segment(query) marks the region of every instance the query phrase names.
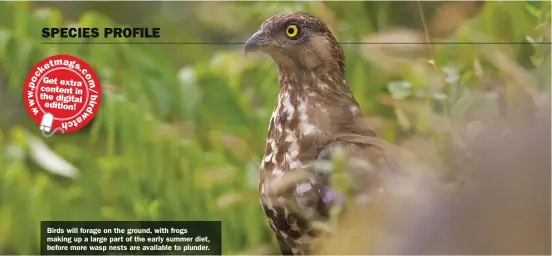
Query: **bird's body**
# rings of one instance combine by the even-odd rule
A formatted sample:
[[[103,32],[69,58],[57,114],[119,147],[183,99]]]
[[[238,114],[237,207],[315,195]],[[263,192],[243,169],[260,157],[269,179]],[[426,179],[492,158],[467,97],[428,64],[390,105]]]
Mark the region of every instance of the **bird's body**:
[[[309,249],[311,234],[305,233],[309,223],[296,218],[289,210],[285,210],[281,207],[280,202],[271,202],[283,197],[272,197],[265,192],[266,186],[270,180],[280,178],[287,172],[305,167],[309,161],[317,159],[320,152],[331,138],[332,130],[346,129],[336,124],[332,124],[332,120],[343,119],[353,119],[358,108],[353,101],[347,103],[343,102],[343,107],[338,102],[336,108],[342,108],[343,116],[335,117],[336,111],[330,112],[322,106],[322,96],[315,91],[307,88],[298,88],[297,84],[304,83],[322,84],[321,79],[311,74],[304,73],[302,79],[291,79],[285,76],[280,76],[281,87],[277,102],[269,125],[269,133],[266,140],[265,152],[261,165],[261,174],[260,191],[264,209],[270,221],[271,226],[277,233],[278,240],[283,240],[283,247]],[[328,218],[328,202],[324,202],[322,197],[329,187],[328,181],[323,177],[310,177],[310,181],[299,182],[294,187],[294,197],[299,200],[304,200],[300,203],[308,213],[308,218],[324,219]]]
[[[309,254],[313,251],[314,239],[318,238],[324,231],[312,227],[313,221],[328,221],[331,206],[339,202],[339,197],[331,188],[328,175],[312,171],[308,164],[312,161],[332,158],[333,148],[340,146],[346,150],[347,154],[360,156],[378,166],[378,171],[396,169],[386,156],[374,142],[379,141],[374,132],[357,124],[362,118],[359,106],[347,84],[344,69],[345,58],[343,51],[326,25],[317,18],[307,13],[290,12],[276,15],[266,20],[258,32],[250,38],[246,44],[246,51],[262,51],[270,55],[275,61],[279,70],[279,95],[269,125],[264,154],[260,167],[260,182],[259,187],[262,206],[278,241],[282,254],[291,255]],[[285,175],[307,169],[305,179],[295,180],[282,191],[275,193],[274,182],[285,180]],[[290,199],[297,207],[292,209],[289,203]],[[364,184],[371,184],[378,185],[372,180]]]

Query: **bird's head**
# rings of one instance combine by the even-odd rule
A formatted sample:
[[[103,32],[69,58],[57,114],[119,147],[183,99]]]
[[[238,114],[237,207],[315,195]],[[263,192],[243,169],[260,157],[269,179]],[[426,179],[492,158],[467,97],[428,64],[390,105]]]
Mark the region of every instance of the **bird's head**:
[[[280,69],[307,70],[313,70],[323,68],[319,71],[327,71],[331,69],[343,70],[344,62],[344,55],[343,50],[339,45],[329,29],[321,20],[310,14],[302,12],[285,12],[273,16],[269,18],[261,25],[260,29],[249,38],[245,45],[245,53],[258,51],[263,52],[271,56],[275,61]]]

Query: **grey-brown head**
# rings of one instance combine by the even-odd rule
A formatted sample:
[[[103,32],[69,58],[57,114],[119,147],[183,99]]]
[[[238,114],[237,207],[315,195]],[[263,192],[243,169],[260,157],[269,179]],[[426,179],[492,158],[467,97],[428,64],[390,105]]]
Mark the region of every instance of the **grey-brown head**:
[[[260,51],[270,55],[275,61],[280,69],[291,69],[295,71],[304,70],[316,70],[320,71],[337,70],[342,72],[345,60],[343,50],[339,45],[329,29],[321,20],[310,14],[302,12],[285,12],[273,16],[267,19],[256,33],[249,38],[245,45],[245,53]]]

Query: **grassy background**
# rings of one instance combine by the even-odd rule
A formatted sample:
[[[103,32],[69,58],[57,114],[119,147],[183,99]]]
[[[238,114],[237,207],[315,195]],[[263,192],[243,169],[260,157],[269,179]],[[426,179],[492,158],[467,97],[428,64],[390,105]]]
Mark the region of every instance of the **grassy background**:
[[[383,138],[407,148],[424,149],[415,151],[420,157],[437,166],[453,166],[456,159],[448,159],[443,152],[455,150],[449,120],[462,124],[502,116],[532,113],[533,107],[549,100],[550,78],[550,45],[537,42],[550,42],[550,2],[387,2],[85,2],[0,2],[0,172],[0,253],[38,254],[39,220],[223,220],[223,250],[225,254],[245,253],[262,254],[274,252],[272,237],[258,202],[257,192],[258,164],[262,154],[267,125],[277,92],[277,74],[273,62],[260,54],[245,60],[240,45],[209,44],[184,45],[45,45],[40,37],[41,28],[74,25],[86,27],[136,26],[161,28],[163,42],[244,42],[267,17],[281,11],[308,11],[326,21],[340,42],[383,42],[367,45],[343,44],[347,59],[346,70],[350,85],[364,112],[370,116],[371,125]],[[90,64],[100,77],[103,93],[100,111],[91,124],[78,132],[44,139],[25,112],[21,99],[21,89],[28,70],[39,60],[53,54],[68,54],[77,56]],[[413,45],[389,45],[384,42],[424,42],[461,42],[465,44]],[[469,111],[475,105],[486,111]],[[474,44],[478,42],[503,42],[499,44]],[[435,67],[428,64],[429,58],[435,61]],[[455,177],[450,171],[442,177]]]

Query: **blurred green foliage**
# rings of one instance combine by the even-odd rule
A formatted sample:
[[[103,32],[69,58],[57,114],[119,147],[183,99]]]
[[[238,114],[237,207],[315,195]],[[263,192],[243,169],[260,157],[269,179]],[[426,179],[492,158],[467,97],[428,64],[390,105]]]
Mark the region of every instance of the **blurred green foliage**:
[[[52,3],[0,2],[0,145],[0,254],[38,254],[39,220],[221,220],[223,224],[223,250],[225,254],[245,252],[260,254],[274,252],[272,238],[260,207],[257,195],[258,163],[262,154],[267,125],[277,92],[277,75],[275,65],[265,56],[254,56],[246,60],[239,45],[138,45],[124,44],[102,45],[46,45],[40,35],[41,28],[74,25],[86,27],[136,26],[161,27],[163,42],[242,42],[257,29],[265,18],[281,11],[309,11],[326,21],[340,42],[415,42],[420,41],[461,42],[466,44],[414,45],[344,44],[347,61],[347,75],[350,85],[365,113],[370,116],[375,130],[385,139],[404,146],[414,140],[422,144],[425,151],[443,152],[450,146],[449,135],[442,120],[453,116],[471,120],[529,110],[530,106],[520,105],[517,99],[529,96],[536,104],[549,95],[550,75],[550,44],[537,44],[550,41],[550,1],[469,3],[420,2],[423,13],[418,12],[417,2],[74,2]],[[71,54],[88,62],[100,77],[103,93],[100,111],[89,126],[78,132],[44,139],[25,112],[21,99],[21,89],[28,70],[40,60],[54,54]],[[470,113],[469,109],[478,101],[488,105],[489,113]],[[478,42],[517,42],[517,44],[473,44]],[[421,13],[427,22],[426,27],[422,26]],[[85,39],[66,39],[79,43]],[[426,62],[434,59],[434,67]]]

